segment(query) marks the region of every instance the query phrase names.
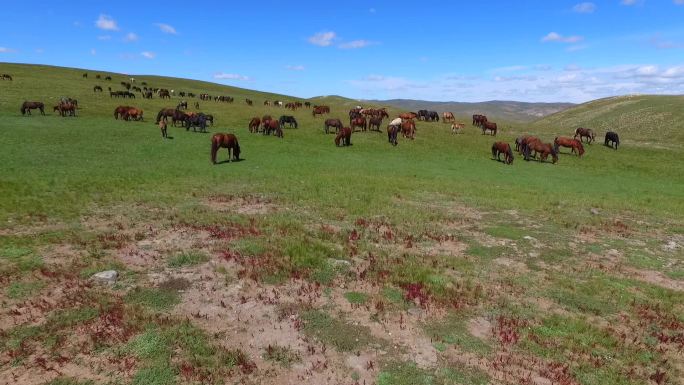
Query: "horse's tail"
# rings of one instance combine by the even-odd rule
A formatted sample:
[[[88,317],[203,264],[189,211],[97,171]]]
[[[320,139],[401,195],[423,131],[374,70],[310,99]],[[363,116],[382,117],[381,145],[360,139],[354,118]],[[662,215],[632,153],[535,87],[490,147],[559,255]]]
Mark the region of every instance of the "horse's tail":
[[[492,146],[491,150],[492,152],[492,157],[496,157],[497,147],[496,143],[495,142]]]
[[[216,139],[212,138],[211,153],[211,160],[213,164],[216,164],[216,156],[219,146],[218,142]]]

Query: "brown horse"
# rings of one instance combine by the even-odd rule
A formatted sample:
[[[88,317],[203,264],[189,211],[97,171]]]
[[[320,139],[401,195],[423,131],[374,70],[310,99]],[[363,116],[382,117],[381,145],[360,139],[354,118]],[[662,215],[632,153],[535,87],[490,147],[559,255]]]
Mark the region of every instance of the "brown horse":
[[[373,131],[377,131],[380,132],[380,128],[382,124],[383,120],[383,118],[379,116],[375,117],[373,117],[369,119],[368,126],[369,130]]]
[[[165,108],[161,110],[160,110],[157,116],[155,123],[158,124],[161,119],[165,120],[169,117],[174,117],[174,115],[176,111],[174,108]]]
[[[352,119],[350,123],[351,129],[353,130],[357,127],[361,127],[362,131],[366,131],[368,127],[367,121],[366,118],[362,117],[358,117],[353,119]]]
[[[417,118],[417,114],[413,112],[409,112],[407,113],[403,113],[398,116],[403,120],[412,120]]]
[[[330,108],[327,106],[315,106],[312,111],[312,115],[314,118],[318,115],[322,115],[330,112]]]
[[[340,145],[344,146],[348,146],[352,145],[351,142],[352,129],[348,127],[343,127],[345,128],[340,129],[334,141],[337,147],[341,146]]]
[[[464,123],[460,123],[454,122],[451,126],[452,134],[456,134],[460,132],[465,128],[465,124]]]
[[[491,131],[492,136],[496,136],[497,130],[497,124],[493,122],[488,122],[486,121],[481,124],[482,131],[482,135],[485,135],[487,131]]]
[[[556,137],[554,141],[554,147],[557,152],[559,151],[559,147],[564,147],[572,149],[571,153],[576,153],[580,158],[584,153],[585,151],[582,144],[579,140],[567,137]]]
[[[159,123],[159,127],[161,131],[162,136],[164,139],[168,138],[167,131],[167,123],[165,120],[161,120]]]
[[[491,148],[492,152],[492,156],[501,162],[500,155],[502,152],[505,156],[504,163],[507,164],[513,164],[513,153],[509,144],[505,142],[495,142]]]
[[[283,138],[283,133],[282,129],[278,120],[274,119],[269,119],[271,120],[264,121],[264,129],[263,134],[265,135],[269,135],[272,133],[277,137]]]
[[[581,142],[586,136],[587,140],[587,143],[591,144],[595,139],[595,135],[592,129],[580,128],[575,129],[574,139],[577,139],[578,135],[579,137]]]
[[[211,160],[214,165],[218,162],[216,161],[217,151],[221,148],[227,148],[229,153],[229,162],[232,155],[233,161],[237,161],[241,158],[239,158],[241,150],[237,138],[234,134],[218,133],[212,136],[211,143]]]
[[[44,103],[40,102],[33,102],[25,101],[22,105],[20,110],[21,110],[22,115],[26,115],[27,113],[30,117],[31,115],[31,110],[34,109],[39,109],[41,113],[41,115],[45,115],[44,108]]]
[[[452,112],[443,112],[442,118],[444,123],[451,122],[455,122],[455,118]]]
[[[549,154],[551,154],[553,159],[552,163],[554,164],[558,161],[557,151],[555,150],[553,145],[549,144],[542,143],[541,141],[533,141],[525,147],[525,160],[529,160],[531,152],[533,151],[536,153],[540,154],[539,161],[542,162],[546,160]]]
[[[142,121],[143,119],[143,110],[134,107],[130,107],[123,115],[123,119],[128,121],[131,120]]]
[[[404,122],[401,125],[402,136],[413,140],[415,137],[416,126],[414,121],[412,120],[408,120]]]
[[[54,105],[53,112],[58,111],[60,115],[60,116],[64,117],[69,116],[75,117],[76,115],[76,105],[69,103],[60,103],[59,105],[55,106]]]
[[[259,127],[261,124],[261,120],[259,117],[255,117],[251,119],[248,127],[251,134],[252,133],[256,133],[259,131]]]
[[[340,131],[343,127],[343,125],[340,119],[327,119],[325,122],[324,130],[327,135],[330,131],[331,127],[335,128],[336,133]]]
[[[118,106],[114,111],[114,118],[118,120],[120,116],[122,119],[124,115],[131,107],[129,106]]]

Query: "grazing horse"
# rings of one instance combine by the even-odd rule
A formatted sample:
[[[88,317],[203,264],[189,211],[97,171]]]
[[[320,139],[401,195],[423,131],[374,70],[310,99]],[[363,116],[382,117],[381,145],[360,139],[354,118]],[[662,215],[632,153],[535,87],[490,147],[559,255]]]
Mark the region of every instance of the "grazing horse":
[[[618,134],[614,132],[610,131],[608,132],[607,132],[605,136],[604,145],[610,147],[615,149],[613,150],[617,150],[620,142]]]
[[[82,77],[84,78],[88,78],[88,73],[83,73]]]
[[[415,137],[416,126],[414,121],[412,120],[408,120],[404,122],[401,125],[402,136],[413,140]]]
[[[34,109],[39,109],[41,113],[41,115],[45,115],[44,108],[44,103],[40,102],[33,102],[25,101],[22,105],[20,110],[21,110],[22,115],[26,115],[27,113],[30,117],[31,115],[31,110]]]
[[[472,125],[475,126],[481,126],[488,121],[486,116],[484,115],[479,114],[475,114],[472,116],[473,120]]]
[[[253,105],[253,101],[249,99],[245,99],[245,101],[248,106],[252,106]]]
[[[403,113],[399,115],[400,118],[404,120],[412,120],[417,118],[419,116],[415,113],[413,112],[409,112],[407,113]]]
[[[114,117],[117,121],[121,116],[122,120],[125,114],[131,107],[129,106],[118,106],[114,111]]]
[[[595,139],[595,135],[593,131],[593,130],[579,127],[575,131],[574,137],[576,140],[579,135],[580,141],[582,141],[586,136],[587,140],[587,143],[591,144]]]
[[[259,131],[259,127],[261,124],[261,120],[259,117],[255,117],[250,120],[248,128],[251,134],[252,133],[256,133]]]
[[[103,92],[103,90],[101,86],[97,85],[95,87],[94,85],[93,92]]]
[[[505,155],[504,162],[506,164],[512,164],[513,160],[513,153],[509,144],[505,142],[495,142],[492,146],[491,151],[492,149],[492,157],[496,158],[499,161],[501,161],[500,156],[502,153]]]
[[[216,159],[218,150],[221,148],[227,148],[229,153],[229,162],[231,157],[233,161],[238,161],[241,151],[237,138],[234,134],[218,133],[212,136],[211,143],[211,160],[213,164],[217,163]]]
[[[492,136],[496,136],[497,130],[497,124],[493,122],[485,122],[481,124],[482,131],[482,135],[485,135],[488,130],[492,133]]]
[[[167,123],[165,120],[161,120],[159,123],[159,127],[161,131],[162,136],[164,139],[168,138],[167,131]]]
[[[163,99],[166,98],[170,99],[170,94],[168,90],[160,90],[159,93],[159,97]]]
[[[157,125],[162,118],[165,120],[169,117],[174,117],[175,114],[177,110],[176,110],[172,108],[165,108],[161,110],[160,110],[158,114],[155,123]]]
[[[265,135],[268,128],[268,124],[272,119],[271,115],[264,115],[261,119],[263,132],[264,132]]]
[[[185,127],[187,132],[191,128],[193,128],[193,132],[196,132],[196,128],[199,128],[201,133],[206,133],[206,125],[207,120],[206,115],[202,114],[198,114],[193,116],[191,115],[187,118]]]
[[[283,138],[283,133],[282,129],[278,120],[273,119],[269,119],[269,120],[264,122],[264,130],[263,134],[265,135],[269,135],[272,133],[277,137]]]
[[[442,116],[444,124],[445,123],[450,122],[454,122],[455,120],[455,118],[452,112],[443,112]]]
[[[451,126],[452,134],[456,134],[463,130],[465,128],[465,124],[464,123],[460,123],[454,122]]]
[[[387,128],[388,138],[389,143],[390,143],[395,146],[399,143],[397,141],[398,133],[400,128],[399,125],[394,125],[390,124]]]
[[[141,121],[143,120],[143,110],[134,107],[130,107],[123,115],[123,119],[128,121],[132,120]]]
[[[352,119],[350,123],[351,129],[353,130],[357,127],[361,127],[362,131],[366,131],[368,127],[367,121],[366,118],[362,117],[358,117],[353,119]]]
[[[334,127],[335,128],[335,132],[339,132],[339,130],[343,128],[343,126],[342,122],[338,119],[327,119],[325,122],[325,132],[327,135],[330,131],[330,127]]]
[[[60,116],[64,117],[69,116],[75,117],[76,115],[76,105],[71,103],[60,103],[59,105],[55,106],[54,105],[53,112],[58,111],[60,115]]]
[[[377,131],[380,132],[380,128],[384,119],[380,116],[376,116],[378,117],[373,117],[369,119],[369,124],[368,122],[369,130],[373,131]]]
[[[172,116],[171,114],[172,120],[172,124],[176,127],[178,122],[181,122],[181,126],[186,126],[187,121],[190,117],[190,115],[182,111],[178,110],[174,110]]]
[[[577,153],[578,157],[581,157],[585,151],[582,144],[579,140],[567,137],[556,137],[554,140],[554,149],[559,153],[559,147],[563,147],[570,148],[572,153]]]
[[[286,116],[284,115],[279,118],[279,122],[281,126],[284,126],[286,122],[288,124],[290,128],[298,128],[298,124],[296,119],[292,116]]]
[[[352,129],[348,127],[343,127],[345,128],[340,129],[334,141],[337,147],[338,146],[349,146],[351,145],[351,141]]]
[[[551,154],[553,159],[552,163],[554,164],[558,161],[557,151],[555,150],[553,145],[543,143],[537,140],[530,143],[525,146],[525,160],[529,160],[532,151],[540,154],[539,161],[542,162],[546,160],[549,154]]]

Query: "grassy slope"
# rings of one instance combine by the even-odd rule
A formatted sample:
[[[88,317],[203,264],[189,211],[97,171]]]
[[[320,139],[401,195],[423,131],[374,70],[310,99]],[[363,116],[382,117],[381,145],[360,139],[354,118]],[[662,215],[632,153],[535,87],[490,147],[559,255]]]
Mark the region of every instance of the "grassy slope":
[[[684,140],[684,96],[667,96],[640,95],[634,96],[613,97],[594,101],[548,116],[535,122],[532,127],[548,132],[571,132],[578,127],[594,128],[602,141],[605,131],[614,131],[621,135],[621,141],[628,144],[635,144],[646,145],[653,144],[681,150]],[[682,159],[678,151],[674,156]]]
[[[354,133],[351,148],[334,148],[332,135],[322,134],[322,118],[313,119],[307,109],[295,112],[301,128],[285,130],[284,140],[247,133],[248,118],[268,113],[277,117],[286,111],[262,106],[264,100],[291,98],[187,80],[136,76],[156,87],[234,96],[235,105],[199,101],[203,111],[214,114],[218,125],[210,130],[237,133],[245,161],[212,166],[209,161],[209,135],[169,128],[174,140],[162,140],[152,117],[158,109],[175,105],[179,100],[118,100],[92,93],[92,85],[110,83],[81,77],[82,70],[0,64],[0,73],[12,73],[15,82],[0,82],[0,270],[7,279],[0,281],[0,324],[15,324],[9,308],[69,286],[59,280],[63,274],[69,283],[108,267],[122,271],[122,283],[110,291],[87,287],[75,301],[47,314],[41,328],[31,327],[24,319],[0,333],[0,359],[18,369],[31,368],[34,351],[65,352],[71,334],[87,333],[98,314],[117,311],[130,328],[119,341],[108,339],[82,355],[131,358],[138,364],[127,379],[135,383],[183,383],[179,361],[190,362],[198,383],[204,374],[216,379],[233,379],[232,367],[250,368],[247,356],[232,345],[235,332],[221,317],[235,314],[230,309],[207,321],[228,346],[219,346],[202,329],[202,317],[176,311],[177,323],[158,313],[186,305],[188,296],[149,281],[147,271],[123,265],[121,252],[161,230],[176,231],[190,224],[228,230],[249,222],[259,233],[204,245],[187,230],[180,234],[196,241],[190,249],[163,250],[161,264],[149,269],[171,275],[179,268],[220,291],[230,287],[225,301],[236,306],[244,293],[235,286],[250,286],[249,279],[236,277],[236,270],[256,269],[255,276],[285,294],[290,272],[322,284],[317,297],[350,302],[348,291],[368,295],[368,308],[355,308],[340,316],[333,305],[291,310],[285,322],[296,314],[305,324],[301,332],[341,352],[359,349],[370,355],[370,344],[399,344],[369,335],[378,318],[396,329],[400,313],[412,305],[405,301],[404,284],[420,283],[435,307],[451,314],[443,318],[426,312],[426,320],[409,325],[410,332],[433,343],[440,356],[435,369],[400,364],[403,356],[389,349],[366,382],[458,384],[487,383],[487,374],[512,385],[518,378],[488,366],[487,373],[454,356],[466,351],[489,363],[503,351],[497,335],[487,338],[474,337],[466,325],[471,317],[487,318],[498,330],[505,327],[520,333],[520,342],[503,348],[519,355],[517,366],[536,371],[537,358],[571,364],[568,375],[583,385],[645,383],[650,375],[664,369],[673,385],[683,370],[661,362],[671,345],[657,344],[652,330],[679,333],[670,316],[682,322],[682,293],[636,280],[621,267],[648,269],[682,280],[682,254],[664,251],[660,246],[669,239],[681,240],[684,184],[680,150],[671,146],[654,147],[629,126],[622,133],[625,144],[616,152],[598,145],[590,146],[584,159],[563,155],[557,165],[517,160],[509,167],[489,159],[492,140],[468,126],[465,133],[454,137],[442,123],[418,123],[417,139],[391,147],[382,133]],[[265,215],[211,210],[205,199],[213,194],[267,197],[283,210]],[[81,105],[78,118],[61,118],[56,115],[21,117],[17,108],[24,98],[54,103],[61,94],[77,98]],[[521,133],[536,132],[548,140],[571,129],[574,122],[553,125],[544,120],[534,125],[499,121],[502,133],[497,139],[511,141]],[[112,111],[121,102],[145,109],[146,122],[114,121]],[[332,116],[342,118],[356,101],[328,96],[314,101],[332,105]],[[229,250],[265,263],[252,266],[226,263],[219,252]],[[437,237],[451,239],[464,251],[424,251]],[[41,256],[63,243],[72,259],[59,264]],[[329,265],[328,257],[342,258],[354,254],[349,274]],[[634,345],[606,326],[617,323],[640,339]],[[105,229],[90,225],[82,218],[94,215]],[[186,292],[198,291],[196,281],[181,285]],[[643,319],[642,305],[659,315]],[[346,367],[330,352],[331,367]],[[57,231],[41,229],[45,222],[59,224]],[[246,308],[261,303],[254,298],[245,298]],[[241,102],[246,96],[256,101],[253,108]],[[113,74],[112,89],[125,77]],[[601,208],[601,216],[591,215],[589,207]],[[372,253],[379,260],[374,268],[368,259]],[[279,376],[291,369],[273,369]],[[355,271],[367,270],[365,279]],[[413,344],[400,346],[410,352]]]

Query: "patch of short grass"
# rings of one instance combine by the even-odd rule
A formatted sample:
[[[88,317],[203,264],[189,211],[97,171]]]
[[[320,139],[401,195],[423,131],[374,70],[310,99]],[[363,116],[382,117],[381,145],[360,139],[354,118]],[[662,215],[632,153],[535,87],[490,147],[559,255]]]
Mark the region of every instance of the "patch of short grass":
[[[10,284],[6,290],[6,294],[8,298],[18,300],[25,299],[38,292],[44,287],[45,287],[45,283],[40,281],[30,281],[28,282],[14,282]]]
[[[285,368],[290,368],[293,363],[301,362],[301,356],[290,348],[282,346],[276,344],[274,345],[268,345],[263,355],[263,358],[268,361],[272,361],[277,363],[281,366]]]
[[[186,267],[198,265],[205,262],[209,260],[209,258],[204,252],[198,251],[191,251],[173,255],[168,261],[168,266],[174,268]]]
[[[28,272],[42,268],[44,264],[42,257],[34,253],[32,249],[25,247],[21,247],[9,245],[0,249],[0,272],[3,272],[7,274],[15,271],[22,272]]]
[[[365,304],[368,300],[369,298],[368,294],[359,292],[351,291],[353,292],[348,292],[344,294],[344,296],[351,304],[356,305],[361,305]]]
[[[176,376],[176,372],[167,362],[156,362],[153,364],[139,369],[133,378],[131,385],[174,385],[177,383]]]
[[[484,232],[494,237],[500,238],[504,238],[514,240],[521,240],[524,236],[529,234],[529,231],[527,231],[520,226],[502,225],[498,225],[491,227],[487,227]]]
[[[441,320],[430,321],[423,325],[423,329],[430,338],[438,343],[443,343],[455,346],[464,351],[475,353],[481,355],[488,355],[492,350],[491,346],[485,341],[470,334],[467,328],[467,319],[465,314],[461,314],[451,313]]]
[[[355,326],[341,319],[332,316],[320,310],[310,310],[302,313],[301,316],[304,322],[304,333],[314,337],[327,345],[333,346],[337,351],[344,352],[350,352],[360,349],[374,341],[369,328],[362,326]]]
[[[75,378],[63,376],[60,376],[50,381],[45,383],[44,385],[94,385],[94,381],[90,380],[80,380]]]
[[[175,290],[167,290],[156,288],[137,287],[127,294],[124,299],[127,303],[140,305],[156,311],[164,311],[173,308],[176,304],[180,302],[180,296]]]

